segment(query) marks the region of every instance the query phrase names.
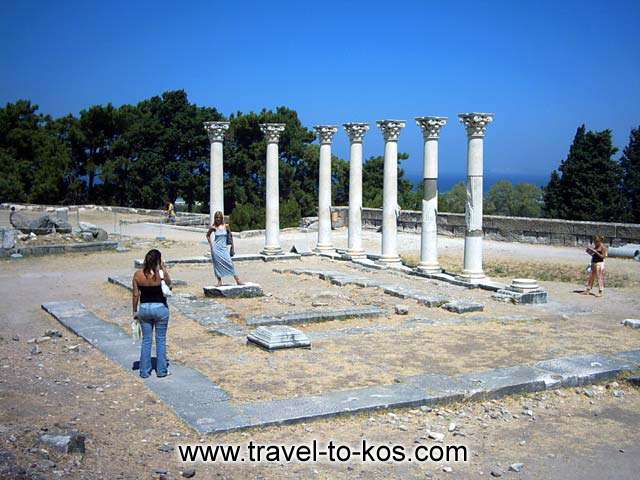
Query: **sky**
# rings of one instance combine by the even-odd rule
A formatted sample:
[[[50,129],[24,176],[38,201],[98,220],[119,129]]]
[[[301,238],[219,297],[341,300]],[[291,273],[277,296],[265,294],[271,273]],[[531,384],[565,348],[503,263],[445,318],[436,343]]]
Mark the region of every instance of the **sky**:
[[[402,164],[411,178],[420,178],[422,170],[422,135],[413,118],[432,115],[450,117],[440,139],[440,176],[464,179],[466,164],[466,134],[456,115],[468,111],[495,112],[495,121],[486,129],[485,174],[513,178],[546,178],[565,156],[577,127],[583,123],[593,130],[612,129],[616,146],[626,146],[631,128],[640,126],[640,0],[578,1],[485,1],[479,0],[313,1],[145,1],[58,1],[0,1],[0,104],[26,98],[39,105],[42,112],[57,116],[77,112],[91,105],[134,103],[167,90],[184,89],[194,103],[218,108],[224,115],[287,106],[296,110],[305,126],[363,121],[372,125],[364,143],[365,157],[383,154],[383,139],[374,122],[383,119],[402,119],[408,122],[399,139],[399,150],[411,156]],[[332,152],[342,158],[349,158],[348,139],[342,128],[335,138]]]

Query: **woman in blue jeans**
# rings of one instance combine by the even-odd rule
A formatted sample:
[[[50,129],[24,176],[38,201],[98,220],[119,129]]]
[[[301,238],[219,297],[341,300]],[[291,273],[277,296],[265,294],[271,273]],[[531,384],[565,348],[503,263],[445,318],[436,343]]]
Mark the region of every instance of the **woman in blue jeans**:
[[[171,279],[161,258],[161,254],[157,249],[152,249],[145,256],[143,268],[135,272],[133,279],[133,316],[140,322],[143,335],[140,359],[140,377],[145,378],[150,376],[152,368],[151,359],[152,338],[155,327],[157,364],[156,369],[156,377],[164,377],[168,374],[166,352],[166,336],[169,318],[169,312],[166,298],[162,292],[160,271],[162,272],[167,285],[171,287]]]

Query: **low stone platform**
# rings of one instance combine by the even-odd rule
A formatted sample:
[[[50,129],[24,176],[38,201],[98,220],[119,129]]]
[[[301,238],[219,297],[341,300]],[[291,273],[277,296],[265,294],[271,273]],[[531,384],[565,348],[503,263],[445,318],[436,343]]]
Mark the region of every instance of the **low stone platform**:
[[[452,376],[434,373],[428,373],[399,378],[397,383],[329,392],[323,394],[244,403],[233,403],[227,393],[195,370],[179,365],[171,365],[172,376],[160,379],[151,377],[143,382],[175,411],[177,415],[198,432],[210,434],[263,426],[292,423],[356,412],[398,407],[447,404],[467,399],[480,400],[499,398],[506,395],[535,392],[562,387],[571,387],[614,378],[620,374],[640,368],[640,349],[607,355],[593,354],[569,356],[538,362],[533,365],[519,365]],[[126,369],[137,357],[139,348],[123,330],[98,318],[77,301],[45,303],[42,307],[68,328],[88,341]]]
[[[375,307],[357,307],[344,309],[308,310],[297,312],[285,313],[278,315],[268,315],[256,316],[248,318],[246,322],[249,326],[266,325],[284,325],[293,324],[310,323],[358,318],[376,317],[386,314],[385,310]]]
[[[442,308],[451,312],[460,314],[472,312],[478,312],[484,310],[484,305],[475,302],[465,301],[452,301],[442,305]]]
[[[299,330],[285,325],[276,325],[272,326],[261,326],[247,336],[248,342],[253,343],[265,349],[270,351],[289,348],[298,348],[303,347],[307,348],[311,346],[310,341],[306,334]]]
[[[0,257],[8,257],[14,254],[19,254],[24,257],[31,256],[42,256],[63,254],[70,253],[83,253],[103,251],[115,251],[118,247],[118,242],[114,241],[96,241],[94,242],[89,242],[73,244],[57,244],[45,245],[23,246],[11,249],[0,249]]]
[[[249,282],[241,285],[206,286],[202,288],[206,297],[243,298],[251,298],[264,296],[263,290],[259,284]]]
[[[640,319],[626,319],[621,322],[624,326],[630,327],[636,329],[640,329]]]

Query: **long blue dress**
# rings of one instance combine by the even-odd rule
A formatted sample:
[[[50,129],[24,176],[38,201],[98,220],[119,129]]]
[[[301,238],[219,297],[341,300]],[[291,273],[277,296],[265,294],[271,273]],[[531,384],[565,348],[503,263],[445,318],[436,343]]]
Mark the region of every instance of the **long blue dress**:
[[[215,276],[220,279],[227,276],[235,276],[236,274],[234,266],[230,254],[230,248],[226,243],[227,233],[226,228],[217,228],[214,234],[214,242],[212,242],[211,252]]]

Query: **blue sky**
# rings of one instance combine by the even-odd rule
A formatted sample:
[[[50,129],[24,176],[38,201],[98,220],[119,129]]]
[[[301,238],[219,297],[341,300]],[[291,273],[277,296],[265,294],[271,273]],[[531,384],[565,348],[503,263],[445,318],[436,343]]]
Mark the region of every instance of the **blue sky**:
[[[400,137],[399,150],[411,154],[404,167],[413,177],[421,173],[422,139],[413,117],[427,115],[449,116],[449,124],[442,131],[440,146],[440,176],[465,176],[466,136],[455,114],[467,111],[487,111],[497,113],[485,140],[485,169],[488,175],[545,176],[564,158],[576,128],[583,121],[590,129],[613,129],[616,146],[625,146],[631,128],[640,125],[640,1],[402,1],[181,1],[3,1],[0,5],[0,103],[27,97],[51,115],[63,115],[97,103],[130,104],[170,89],[185,89],[194,103],[218,107],[224,114],[286,105],[298,111],[303,123],[309,127],[319,123],[340,124],[350,121],[369,121],[372,127],[365,141],[365,156],[383,154],[383,141],[374,121],[385,118],[407,119],[407,126]],[[342,130],[334,141],[334,154],[348,158],[348,139]]]

